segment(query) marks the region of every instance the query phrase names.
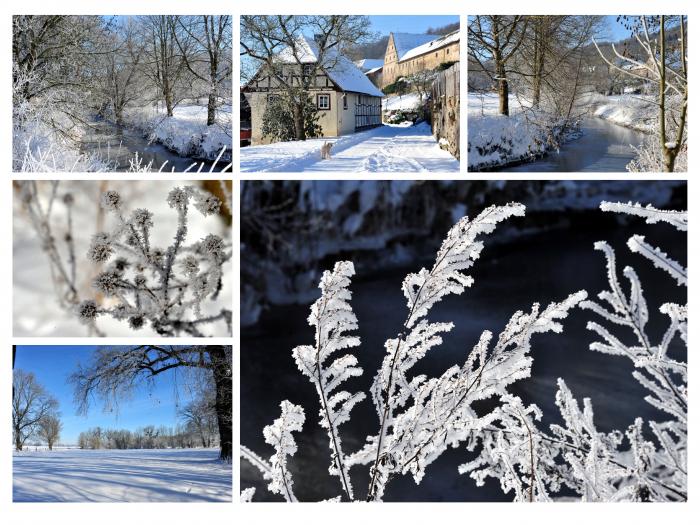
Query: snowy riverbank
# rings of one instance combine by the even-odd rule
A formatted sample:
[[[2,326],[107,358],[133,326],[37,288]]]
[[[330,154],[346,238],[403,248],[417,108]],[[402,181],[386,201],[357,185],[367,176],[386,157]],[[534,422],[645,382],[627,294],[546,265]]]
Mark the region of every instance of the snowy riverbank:
[[[528,103],[514,96],[509,97],[510,117],[498,114],[498,96],[494,94],[468,94],[468,171],[481,171],[499,168],[531,161],[546,154],[556,146],[551,139],[552,134],[557,132],[556,128],[557,124],[546,116],[529,110]],[[574,139],[579,136],[574,129],[566,132],[565,141]]]
[[[607,121],[645,133],[650,133],[658,119],[658,107],[655,102],[655,98],[648,95],[618,95],[606,96],[595,94],[590,96],[589,100],[592,115]]]
[[[125,114],[125,123],[130,126],[138,128],[149,135],[150,140],[160,143],[181,156],[209,160],[215,159],[223,147],[227,147],[223,159],[230,162],[232,143],[232,121],[231,106],[223,106],[217,109],[217,123],[207,127],[207,106],[193,105],[185,105],[174,108],[172,117],[168,117],[162,107],[154,108],[140,108],[128,110]]]

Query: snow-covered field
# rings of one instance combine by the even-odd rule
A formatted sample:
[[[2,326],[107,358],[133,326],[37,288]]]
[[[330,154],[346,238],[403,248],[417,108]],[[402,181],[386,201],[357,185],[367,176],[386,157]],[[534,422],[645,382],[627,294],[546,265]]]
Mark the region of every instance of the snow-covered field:
[[[459,162],[450,154],[438,146],[427,123],[420,123],[416,125],[386,125],[369,130],[340,137],[311,139],[304,141],[278,142],[273,144],[245,147],[240,149],[240,168],[242,172],[455,172],[459,171]],[[332,142],[331,160],[321,160],[320,149],[324,142]]]
[[[86,327],[79,322],[76,315],[61,308],[54,289],[47,256],[41,249],[37,235],[30,225],[18,198],[14,198],[13,230],[13,329],[16,336],[46,337],[51,336],[87,336]],[[140,207],[149,209],[153,214],[152,242],[158,246],[168,246],[175,232],[177,221],[176,213],[168,206],[166,199],[169,191],[174,187],[197,183],[191,181],[111,181],[108,185],[95,181],[64,181],[59,186],[59,196],[70,189],[76,200],[73,209],[75,251],[79,269],[78,282],[83,293],[91,297],[95,294],[90,284],[96,270],[84,271],[90,264],[86,256],[92,235],[99,230],[114,228],[113,216],[103,218],[98,205],[100,192],[110,189],[120,192],[130,211]],[[228,241],[231,237],[231,229],[216,217],[205,217],[193,210],[189,215],[187,242],[192,243],[213,232]],[[157,336],[156,332],[148,325],[134,333],[128,324],[103,315],[96,321],[98,327],[110,336]],[[216,314],[222,307],[230,308],[232,300],[231,279],[231,263],[224,265],[223,287],[219,301],[204,301],[205,314]],[[65,235],[65,206],[59,198],[54,205],[55,228],[54,235]],[[226,335],[226,328],[220,323],[212,323],[207,335]],[[44,194],[48,195],[47,186],[43,186]]]
[[[223,106],[217,109],[217,123],[211,126],[206,126],[207,114],[207,107],[200,105],[182,105],[174,108],[172,117],[167,117],[164,108],[143,108],[127,110],[125,118],[126,122],[130,125],[141,129],[150,134],[151,139],[163,144],[168,148],[183,156],[211,159],[215,159],[223,147],[227,148],[227,159],[231,158],[230,154],[232,146],[232,129],[231,106]]]
[[[218,460],[218,449],[156,450],[96,450],[64,449],[51,451],[26,451],[13,453],[13,502],[194,502],[215,501],[230,502],[232,497],[232,466]]]

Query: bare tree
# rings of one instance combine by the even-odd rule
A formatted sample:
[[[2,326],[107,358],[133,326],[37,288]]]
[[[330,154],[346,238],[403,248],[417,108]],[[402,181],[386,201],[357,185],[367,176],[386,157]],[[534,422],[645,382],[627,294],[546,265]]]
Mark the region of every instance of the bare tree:
[[[567,80],[567,64],[575,63],[582,59],[581,51],[585,45],[589,44],[592,37],[600,30],[603,18],[599,16],[572,16],[534,15],[528,17],[526,36],[518,52],[516,67],[507,70],[505,74],[522,76],[530,83],[532,106],[539,107],[543,90],[557,91],[562,80]]]
[[[13,373],[12,427],[15,450],[21,451],[26,441],[31,437],[36,436],[39,431],[41,422],[46,418],[54,414],[58,407],[58,401],[47,392],[42,385],[38,383],[33,373],[29,373],[17,368]]]
[[[333,15],[299,16],[286,15],[264,16],[242,15],[241,20],[241,34],[240,39],[241,55],[253,61],[255,74],[269,76],[284,94],[285,102],[290,102],[296,140],[306,140],[305,113],[311,91],[322,71],[334,68],[340,57],[358,45],[368,41],[374,34],[369,30],[370,26],[367,17]],[[315,42],[315,61],[310,63],[308,44],[304,35],[313,35]],[[280,64],[279,55],[283,50],[290,63],[285,65]]]
[[[149,56],[144,64],[146,73],[149,78],[157,87],[165,104],[167,116],[173,116],[173,110],[178,101],[177,88],[183,77],[186,67],[182,56],[189,54],[180,52],[175,35],[180,29],[177,16],[169,15],[162,16],[145,16],[141,18],[144,30],[144,39],[149,47]]]
[[[182,16],[177,18],[177,22],[182,31],[173,31],[173,35],[180,51],[185,65],[192,75],[204,83],[207,87],[207,125],[213,125],[216,121],[216,110],[222,91],[223,86],[230,77],[232,69],[232,51],[231,16],[202,15],[200,16]]]
[[[619,52],[615,45],[611,44],[614,57],[620,63],[615,63],[604,55],[596,43],[599,54],[611,67],[626,75],[657,86],[658,126],[658,141],[662,167],[665,172],[674,172],[677,156],[686,148],[687,137],[686,128],[688,93],[687,46],[686,16],[640,16],[628,23],[634,38],[643,52],[643,58],[638,59]],[[678,41],[670,41],[667,37],[667,29],[674,24],[678,26]]]
[[[128,104],[136,100],[141,96],[141,92],[138,88],[137,84],[140,77],[140,63],[144,54],[145,45],[139,41],[135,32],[135,24],[130,20],[118,32],[108,33],[106,39],[114,51],[103,56],[105,68],[105,76],[103,86],[103,96],[110,107],[117,124],[121,124],[124,110]]]
[[[212,437],[216,424],[216,415],[213,400],[205,397],[199,397],[182,408],[179,415],[186,425],[194,431],[200,440],[202,448],[211,446]]]
[[[488,74],[497,85],[499,98],[499,113],[503,115],[509,115],[509,106],[508,102],[509,88],[507,73],[507,66],[509,62],[516,54],[522,44],[527,33],[528,17],[521,15],[508,16],[496,15],[473,16],[468,25],[468,53],[471,63],[478,66],[480,70]]]
[[[39,427],[38,436],[46,442],[49,449],[52,450],[54,445],[58,442],[63,425],[58,416],[58,414],[50,414],[39,420]]]
[[[147,382],[167,371],[181,371],[206,372],[208,376],[203,380],[211,380],[214,386],[214,408],[216,415],[220,444],[220,456],[222,460],[230,461],[232,456],[232,360],[231,347],[222,345],[192,346],[143,345],[130,347],[105,347],[97,349],[87,365],[80,365],[77,371],[70,378],[75,388],[75,398],[80,412],[85,413],[94,395],[104,401],[106,410],[113,408],[141,382]]]

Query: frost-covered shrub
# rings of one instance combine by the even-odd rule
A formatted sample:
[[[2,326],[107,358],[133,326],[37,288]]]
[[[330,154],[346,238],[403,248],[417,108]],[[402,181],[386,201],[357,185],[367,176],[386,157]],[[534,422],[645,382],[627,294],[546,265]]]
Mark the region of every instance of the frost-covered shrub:
[[[609,290],[601,291],[593,301],[584,290],[543,309],[535,302],[530,312],[517,311],[494,342],[492,332],[484,331],[462,366],[453,366],[439,376],[411,375],[412,367],[442,343],[442,334],[453,329],[452,323],[431,322],[428,317],[433,306],[445,296],[462,293],[474,281],[464,273],[480,255],[483,245],[478,236],[493,231],[499,221],[525,213],[521,204],[488,208],[472,221],[464,216],[449,232],[431,269],[408,275],[402,286],[409,314],[396,337],[385,341],[386,355],[369,391],[379,419],[378,433],[367,437],[365,446],[355,453],[344,452],[339,427],[350,420],[352,407],[365,399],[365,393],[341,390],[341,385],[364,372],[351,352],[336,358],[335,352],[360,346],[349,287],[354,268],[351,262],[339,262],[320,279],[321,297],[312,305],[309,324],[317,329],[314,345],[296,347],[292,353],[299,369],[314,384],[319,398],[321,426],[327,430],[332,461],[328,471],[339,479],[344,499],[356,499],[348,471],[355,465],[369,465],[368,501],[380,501],[389,482],[396,477],[409,473],[419,485],[431,463],[449,447],[463,446],[477,457],[455,469],[482,485],[488,477],[499,480],[504,493],[512,493],[516,501],[548,501],[575,493],[584,501],[682,501],[687,499],[687,365],[667,354],[674,340],[687,347],[687,305],[664,303],[658,310],[668,318],[668,329],[655,341],[646,330],[649,312],[640,281],[631,266],[622,271],[631,285],[627,294],[619,282],[613,248],[603,241],[594,244],[606,256]],[[541,429],[542,410],[534,404],[527,405],[507,387],[530,374],[533,359],[530,355],[532,335],[563,330],[561,322],[576,305],[603,319],[590,321],[586,327],[599,338],[590,345],[591,350],[629,358],[635,364],[634,378],[649,391],[646,401],[667,415],[665,420],[646,423],[638,416],[626,429],[603,433],[596,428],[592,403],[585,398],[581,406],[563,379],[559,379],[555,402],[563,422]],[[288,462],[298,449],[291,433],[300,431],[305,420],[303,408],[283,400],[282,416],[264,430],[266,441],[276,449],[269,462],[243,446],[240,455],[256,467],[270,483],[269,490],[295,502]],[[637,234],[629,239],[628,247],[668,274],[678,286],[687,286],[687,269]],[[649,206],[603,202],[601,210],[642,216],[649,223],[666,222],[682,232],[687,230],[687,213],[659,210]],[[489,411],[475,409],[475,403],[485,400],[495,403]],[[242,495],[242,501],[251,501],[254,493],[248,488]],[[629,333],[613,335],[613,328]]]
[[[84,255],[76,254],[75,235],[74,214],[74,195],[68,192],[59,197],[57,181],[51,181],[51,191],[47,201],[40,197],[36,181],[19,182],[19,193],[33,228],[40,237],[42,250],[48,256],[56,292],[62,307],[70,312],[95,335],[105,335],[96,323],[99,318],[108,317],[126,324],[135,332],[148,325],[161,336],[204,336],[203,327],[216,324],[224,326],[227,333],[231,333],[231,310],[223,307],[213,314],[204,313],[204,303],[216,303],[223,288],[223,265],[231,260],[231,241],[212,233],[188,243],[188,218],[192,208],[205,217],[218,214],[223,203],[217,197],[193,186],[175,187],[167,196],[167,202],[176,218],[175,234],[170,245],[165,247],[154,244],[152,232],[156,226],[153,212],[145,208],[130,209],[124,197],[118,191],[108,190],[101,194],[99,205],[105,213],[115,218],[116,226],[110,231],[99,231],[92,236],[88,250]],[[60,236],[55,233],[57,217],[53,210],[57,198],[62,198],[66,213],[66,233]],[[78,285],[78,277],[83,273],[91,276],[91,290],[87,292]],[[227,201],[230,194],[224,191]],[[232,203],[226,202],[229,210]]]
[[[513,204],[489,207],[471,221],[465,216],[450,229],[431,268],[407,276],[402,287],[407,303],[407,317],[397,336],[385,342],[386,355],[369,392],[378,415],[378,433],[369,437],[361,450],[348,455],[343,449],[339,426],[350,420],[352,407],[365,399],[365,393],[340,390],[342,384],[363,373],[354,354],[334,356],[337,351],[360,346],[360,339],[352,333],[357,329],[357,321],[351,306],[350,278],[355,274],[352,262],[338,262],[332,271],[325,272],[320,282],[321,296],[312,306],[308,323],[316,329],[315,344],[294,348],[293,355],[299,369],[315,385],[320,405],[320,423],[328,432],[331,461],[329,472],[339,478],[343,496],[352,501],[356,495],[350,482],[349,469],[356,465],[369,465],[370,483],[365,496],[368,501],[381,501],[386,485],[395,477],[410,473],[419,484],[428,466],[450,446],[456,446],[491,422],[492,415],[478,416],[473,406],[476,402],[505,394],[508,385],[530,375],[532,359],[529,354],[533,334],[563,330],[559,321],[587,295],[582,291],[543,309],[535,302],[530,312],[517,311],[494,343],[492,332],[484,331],[463,365],[450,367],[440,377],[412,376],[410,371],[427,353],[442,343],[442,335],[454,328],[452,323],[430,322],[428,315],[433,306],[448,295],[462,293],[474,280],[465,273],[480,255],[483,245],[480,236],[493,232],[498,223],[512,216],[524,216],[525,206]],[[268,462],[244,447],[241,455],[256,466],[271,483],[269,488],[278,494],[280,486],[290,486],[291,475],[286,467],[287,456],[292,456],[297,450],[286,440],[270,441],[271,427],[265,427],[266,441],[275,447],[275,457],[284,456],[285,469],[276,468],[274,459]],[[288,431],[299,430],[303,422],[303,408],[295,407],[297,416]],[[283,416],[272,425],[275,429],[289,411],[288,401],[283,401]],[[289,501],[295,501],[292,493],[280,492]]]

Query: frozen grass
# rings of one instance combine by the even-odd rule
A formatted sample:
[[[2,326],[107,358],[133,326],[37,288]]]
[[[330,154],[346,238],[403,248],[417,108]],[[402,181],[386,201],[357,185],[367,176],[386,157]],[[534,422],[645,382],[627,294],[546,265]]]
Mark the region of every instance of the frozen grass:
[[[208,502],[215,501],[230,502],[232,497],[232,472],[231,465],[218,460],[218,449],[137,450],[98,450],[58,449],[53,451],[40,450],[13,452],[13,502]]]

